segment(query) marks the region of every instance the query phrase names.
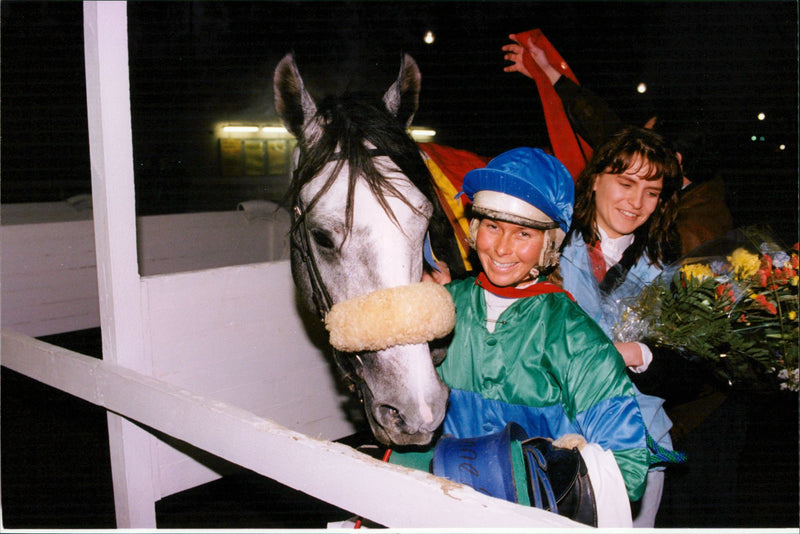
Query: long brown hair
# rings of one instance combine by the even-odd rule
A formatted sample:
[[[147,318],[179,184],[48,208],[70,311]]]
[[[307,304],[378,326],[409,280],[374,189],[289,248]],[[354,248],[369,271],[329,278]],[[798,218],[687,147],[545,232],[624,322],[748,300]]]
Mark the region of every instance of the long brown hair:
[[[634,127],[628,127],[618,132],[594,152],[592,158],[577,179],[575,187],[575,203],[571,230],[565,242],[569,242],[578,231],[586,243],[591,244],[599,239],[596,218],[596,204],[594,185],[597,177],[604,173],[620,174],[636,166],[645,165],[649,172],[646,180],[663,179],[662,189],[656,209],[646,222],[634,231],[635,239],[633,244],[636,261],[645,253],[652,264],[660,265],[671,251],[676,250],[677,235],[674,226],[678,205],[678,198],[683,179],[681,167],[674,151],[665,139],[651,130]]]

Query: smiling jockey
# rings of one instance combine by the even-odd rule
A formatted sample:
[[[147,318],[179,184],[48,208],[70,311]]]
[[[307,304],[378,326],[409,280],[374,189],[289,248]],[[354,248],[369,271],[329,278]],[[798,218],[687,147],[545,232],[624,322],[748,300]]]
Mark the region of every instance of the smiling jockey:
[[[472,202],[473,219],[470,224],[470,244],[476,251],[484,271],[477,277],[451,282],[446,285],[456,305],[456,324],[447,355],[437,372],[451,389],[444,431],[448,436],[437,447],[448,447],[449,439],[475,441],[471,438],[494,436],[504,442],[519,444],[532,455],[524,463],[530,480],[538,464],[520,436],[567,439],[578,448],[596,499],[596,517],[586,523],[602,526],[631,527],[630,501],[641,497],[650,460],[645,429],[631,382],[626,376],[623,363],[610,340],[559,286],[546,279],[558,264],[558,248],[572,220],[573,179],[562,164],[539,149],[518,148],[496,157],[485,167],[466,173],[462,191]],[[518,502],[536,504],[536,483],[527,488],[520,483],[515,494]],[[428,457],[407,459],[398,454],[391,458],[396,463],[427,466]],[[448,456],[441,453],[440,464]]]

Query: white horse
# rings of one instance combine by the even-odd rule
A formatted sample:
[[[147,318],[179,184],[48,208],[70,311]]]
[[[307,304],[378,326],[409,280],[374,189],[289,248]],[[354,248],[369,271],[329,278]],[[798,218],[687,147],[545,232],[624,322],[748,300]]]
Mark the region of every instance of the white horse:
[[[399,76],[382,97],[371,101],[363,95],[341,95],[316,102],[306,89],[291,53],[278,64],[274,78],[276,108],[286,127],[297,139],[296,167],[290,189],[294,218],[291,260],[294,281],[306,303],[324,317],[333,305],[386,288],[398,288],[419,282],[423,273],[423,246],[427,233],[436,255],[452,266],[461,262],[453,231],[433,189],[431,177],[419,149],[406,130],[416,112],[420,82],[420,71],[411,56],[403,56]],[[422,342],[345,353],[333,350],[339,369],[362,400],[374,437],[388,445],[424,445],[430,443],[444,418],[449,391],[435,371],[428,343]]]

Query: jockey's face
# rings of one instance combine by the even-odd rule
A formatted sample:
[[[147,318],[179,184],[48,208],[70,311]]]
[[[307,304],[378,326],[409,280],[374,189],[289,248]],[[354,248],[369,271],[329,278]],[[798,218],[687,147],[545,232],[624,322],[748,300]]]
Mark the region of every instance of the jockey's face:
[[[493,284],[499,287],[517,286],[522,283],[532,280],[530,271],[537,266],[539,261],[544,239],[544,233],[540,230],[536,230],[528,227],[492,219],[486,218],[481,220],[477,232],[475,243],[476,250],[486,275]]]

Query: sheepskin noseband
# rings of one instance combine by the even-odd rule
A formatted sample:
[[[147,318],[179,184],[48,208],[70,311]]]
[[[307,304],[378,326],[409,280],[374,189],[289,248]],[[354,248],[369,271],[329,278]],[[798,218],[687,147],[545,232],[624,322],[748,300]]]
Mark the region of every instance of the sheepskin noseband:
[[[325,318],[325,325],[330,334],[330,343],[336,349],[345,352],[376,351],[396,345],[424,343],[446,335],[453,329],[455,322],[455,307],[449,292],[437,283],[427,281],[399,287],[381,289],[334,305]]]

